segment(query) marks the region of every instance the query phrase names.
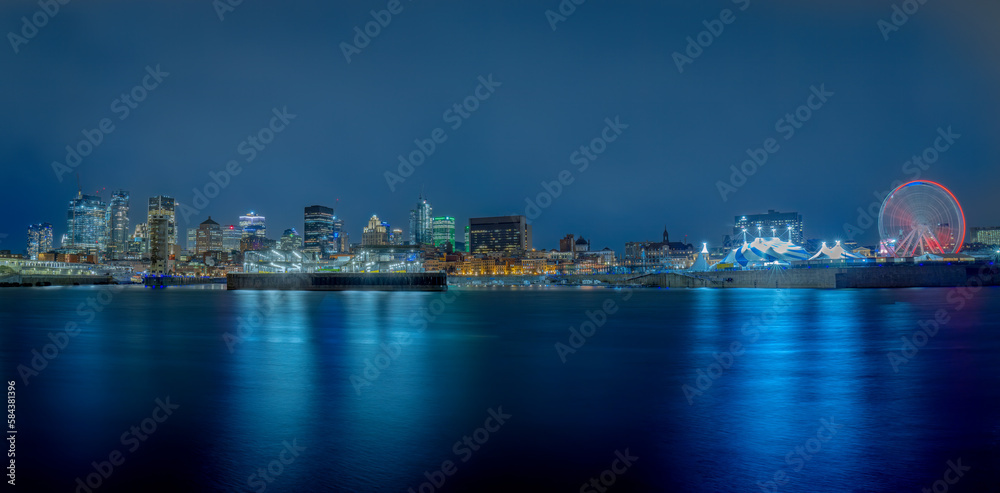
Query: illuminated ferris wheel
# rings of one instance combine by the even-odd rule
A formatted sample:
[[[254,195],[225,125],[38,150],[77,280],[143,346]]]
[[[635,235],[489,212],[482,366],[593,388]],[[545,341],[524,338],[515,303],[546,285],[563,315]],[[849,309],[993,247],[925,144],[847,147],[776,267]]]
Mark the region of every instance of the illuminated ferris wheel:
[[[920,180],[902,184],[890,193],[883,202],[879,216],[879,229],[883,253],[896,257],[911,257],[929,253],[938,254],[957,253],[961,250],[965,235],[965,222],[964,213],[956,197],[946,188],[935,182]]]

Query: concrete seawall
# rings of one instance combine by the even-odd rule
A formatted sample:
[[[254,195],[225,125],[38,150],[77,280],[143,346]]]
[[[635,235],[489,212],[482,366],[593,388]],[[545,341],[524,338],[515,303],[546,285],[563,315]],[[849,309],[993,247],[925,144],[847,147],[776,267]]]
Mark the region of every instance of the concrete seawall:
[[[828,267],[820,265],[810,267],[767,270],[703,272],[677,272],[650,274],[602,274],[558,276],[572,284],[580,284],[583,280],[600,281],[602,286],[637,285],[649,287],[676,288],[766,288],[794,289],[896,288],[919,287],[955,287],[978,283],[987,286],[1000,286],[1000,266],[984,264],[900,265],[885,264],[860,267]],[[526,281],[537,283],[541,276],[509,276],[473,277],[452,275],[452,282],[463,284],[478,281],[485,285],[495,281],[501,281],[507,285],[519,285]]]
[[[373,291],[447,291],[447,276],[441,273],[398,273],[386,274],[364,273],[309,273],[263,274],[233,273],[227,275],[227,290],[295,290],[318,291],[345,291],[350,290]]]
[[[746,271],[730,271],[680,274],[676,273],[654,274],[637,279],[633,282],[652,287],[687,288],[697,287],[790,289],[797,288],[832,289],[867,288],[952,287],[980,284],[986,286],[1000,286],[1000,270],[999,266],[961,264],[957,265],[930,265],[882,266],[843,268],[823,267]]]

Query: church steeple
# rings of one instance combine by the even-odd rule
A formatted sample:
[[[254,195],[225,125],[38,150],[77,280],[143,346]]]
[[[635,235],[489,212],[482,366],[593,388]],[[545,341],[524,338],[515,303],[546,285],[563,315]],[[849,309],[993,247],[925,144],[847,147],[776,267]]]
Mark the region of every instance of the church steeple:
[[[669,237],[667,229],[665,224],[663,234],[663,243],[669,243]]]

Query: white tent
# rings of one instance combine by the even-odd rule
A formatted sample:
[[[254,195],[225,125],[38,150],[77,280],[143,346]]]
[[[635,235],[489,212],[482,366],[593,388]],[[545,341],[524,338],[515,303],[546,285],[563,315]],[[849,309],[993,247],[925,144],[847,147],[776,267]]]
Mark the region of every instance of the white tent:
[[[862,257],[846,250],[841,246],[840,241],[837,241],[835,246],[831,248],[824,242],[820,251],[808,260],[830,260],[853,259],[858,259]]]
[[[734,248],[721,263],[744,266],[760,266],[777,262],[787,264],[793,261],[799,261],[808,259],[809,255],[802,247],[775,237],[767,239],[760,237],[749,243],[745,243],[742,247]]]
[[[688,270],[695,272],[703,272],[707,271],[711,268],[708,263],[708,259],[709,253],[707,249],[707,243],[703,244],[703,250],[699,254],[692,265]]]

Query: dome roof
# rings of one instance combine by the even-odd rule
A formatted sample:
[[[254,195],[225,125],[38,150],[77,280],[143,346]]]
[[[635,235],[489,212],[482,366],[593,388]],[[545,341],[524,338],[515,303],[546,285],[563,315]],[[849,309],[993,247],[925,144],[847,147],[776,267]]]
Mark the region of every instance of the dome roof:
[[[584,245],[589,243],[581,236],[575,243],[578,245]]]

